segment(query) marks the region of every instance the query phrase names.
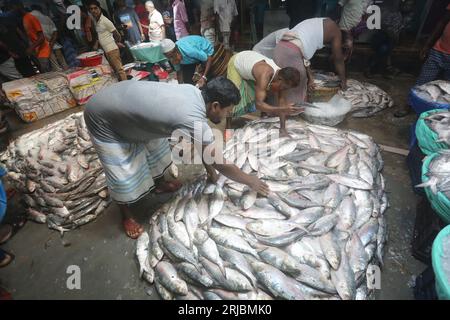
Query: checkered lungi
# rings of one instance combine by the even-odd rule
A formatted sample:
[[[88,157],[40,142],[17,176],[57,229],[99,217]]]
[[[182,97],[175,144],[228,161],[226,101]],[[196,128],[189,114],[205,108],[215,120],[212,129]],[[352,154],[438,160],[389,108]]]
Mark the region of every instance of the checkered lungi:
[[[155,188],[154,180],[162,177],[167,169],[171,166],[172,162],[171,152],[168,139],[156,139],[152,140],[147,143],[134,143],[102,142],[91,135],[91,139],[104,169],[107,185],[109,189],[111,197],[119,204],[130,204],[136,202],[142,198]]]
[[[442,72],[444,76],[444,80],[450,81],[450,54],[446,54],[435,49],[431,49],[428,57],[422,68],[421,74],[417,80],[416,85],[422,85],[431,81],[438,80]]]

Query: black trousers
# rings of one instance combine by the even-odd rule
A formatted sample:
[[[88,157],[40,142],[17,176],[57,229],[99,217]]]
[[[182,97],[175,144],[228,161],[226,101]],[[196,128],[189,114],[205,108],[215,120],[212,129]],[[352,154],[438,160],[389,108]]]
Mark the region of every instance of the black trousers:
[[[183,77],[184,83],[186,84],[190,84],[194,85],[194,83],[192,79],[194,75],[196,68],[197,65],[195,64],[188,64],[184,65],[181,65],[181,69]]]

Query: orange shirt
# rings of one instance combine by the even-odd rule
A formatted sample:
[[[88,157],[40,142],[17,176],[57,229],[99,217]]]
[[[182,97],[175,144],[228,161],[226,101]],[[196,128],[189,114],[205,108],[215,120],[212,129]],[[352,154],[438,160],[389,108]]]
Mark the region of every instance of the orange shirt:
[[[34,43],[38,38],[38,33],[43,32],[42,27],[38,19],[30,13],[26,13],[23,18],[23,24],[28,37],[29,37],[30,41]],[[51,54],[51,49],[48,41],[44,39],[44,43],[36,49],[36,54],[38,58],[49,58]]]
[[[446,54],[450,54],[450,21],[446,26],[440,39],[438,40],[433,48],[438,51],[442,52]],[[448,5],[447,10],[450,10],[450,5]]]

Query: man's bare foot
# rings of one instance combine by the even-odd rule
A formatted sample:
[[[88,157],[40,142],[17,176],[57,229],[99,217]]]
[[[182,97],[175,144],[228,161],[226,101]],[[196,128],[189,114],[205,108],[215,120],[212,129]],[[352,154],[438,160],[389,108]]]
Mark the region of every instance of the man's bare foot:
[[[127,236],[133,239],[137,239],[144,231],[144,228],[133,219],[132,218],[128,218],[123,220],[123,225],[125,229]]]
[[[172,180],[174,181],[162,181],[157,184],[155,189],[155,193],[159,194],[162,193],[172,193],[177,191],[182,187],[182,183],[181,182],[177,180]]]
[[[286,137],[291,138],[291,137],[286,129],[280,129],[280,137]]]

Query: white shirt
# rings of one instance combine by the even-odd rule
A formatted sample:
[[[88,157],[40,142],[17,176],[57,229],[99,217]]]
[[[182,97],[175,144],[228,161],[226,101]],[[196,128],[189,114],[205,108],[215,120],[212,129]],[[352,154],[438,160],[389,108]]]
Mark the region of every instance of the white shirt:
[[[292,29],[289,32],[295,33],[296,37],[301,41],[301,46],[300,48],[302,51],[306,60],[310,60],[314,55],[316,51],[322,49],[324,46],[324,28],[323,23],[326,18],[314,18],[305,20],[297,25]],[[293,42],[295,45],[296,43],[294,40]]]
[[[365,12],[367,8],[372,2],[371,0],[340,0],[339,3],[343,8],[343,9],[339,25],[342,30],[349,31],[356,27],[360,23]]]
[[[150,40],[156,41],[160,41],[163,39],[162,36],[162,30],[161,26],[164,26],[164,21],[162,16],[160,12],[155,9],[152,13],[149,14],[149,32],[148,32]]]
[[[268,58],[257,52],[253,51],[242,51],[237,54],[234,63],[236,69],[242,79],[247,80],[251,80],[255,81],[255,78],[253,74],[253,69],[256,64],[262,61],[264,61],[271,66],[275,74],[280,68],[273,60]]]
[[[116,29],[113,23],[107,18],[103,15],[102,14],[100,18],[96,23],[96,31],[98,35],[99,43],[105,53],[118,49],[118,47],[115,41],[113,36],[113,32],[117,30]]]
[[[36,10],[32,10],[31,14],[38,19],[42,27],[43,33],[47,41],[50,41],[54,32],[58,31],[57,30],[55,23],[51,20],[51,18]],[[56,49],[60,49],[63,47],[59,44],[55,42],[53,49],[58,50]]]
[[[230,32],[231,30],[231,24],[233,20],[234,17],[238,15],[238,12],[235,0],[214,0],[214,12],[218,14],[219,15],[220,29],[221,32]]]

